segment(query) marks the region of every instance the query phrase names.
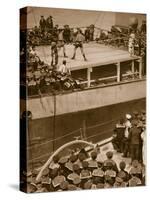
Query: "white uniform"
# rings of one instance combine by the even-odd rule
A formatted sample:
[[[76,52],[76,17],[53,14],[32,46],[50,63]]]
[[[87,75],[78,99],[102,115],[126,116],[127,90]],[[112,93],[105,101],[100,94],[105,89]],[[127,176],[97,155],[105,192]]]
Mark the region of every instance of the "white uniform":
[[[58,71],[62,73],[62,74],[69,73],[70,73],[70,71],[68,67],[65,65],[63,64],[59,66]]]
[[[131,127],[131,123],[128,119],[125,123],[125,128],[126,126],[125,133],[125,137],[128,138],[129,134],[129,130]]]
[[[143,142],[142,152],[143,164],[146,165],[146,130],[144,130],[141,134],[141,138]]]
[[[134,48],[135,34],[134,33],[130,34],[130,35],[128,47],[128,50],[131,56],[134,55]]]

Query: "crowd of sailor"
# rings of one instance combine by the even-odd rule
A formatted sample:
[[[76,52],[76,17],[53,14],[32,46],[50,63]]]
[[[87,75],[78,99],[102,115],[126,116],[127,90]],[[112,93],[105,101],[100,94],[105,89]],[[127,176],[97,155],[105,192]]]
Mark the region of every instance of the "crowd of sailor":
[[[28,192],[39,192],[60,191],[75,190],[90,189],[111,188],[126,187],[137,186],[141,186],[145,184],[145,171],[143,165],[137,160],[133,160],[129,170],[126,170],[126,161],[121,161],[117,164],[113,157],[113,152],[109,150],[106,154],[106,160],[102,161],[98,158],[99,152],[95,150],[88,154],[83,148],[80,152],[72,152],[69,156],[65,157],[54,156],[52,161],[49,166],[50,167],[45,168],[40,179],[36,179],[39,170],[34,170],[26,175],[25,176],[27,179],[27,188]]]
[[[37,179],[39,171],[38,169],[34,169],[26,174],[25,172],[23,175],[25,180],[24,184],[27,184],[27,188],[28,192],[39,192],[60,191],[75,190],[88,189],[111,188],[125,187],[140,186],[145,185],[145,177],[146,155],[145,151],[146,137],[146,115],[145,110],[138,112],[136,111],[131,114],[126,114],[125,120],[121,119],[116,125],[113,136],[112,143],[114,147],[113,151],[108,150],[105,154],[105,160],[100,149],[96,144],[95,149],[89,152],[84,148],[78,148],[70,149],[69,154],[65,156],[60,154],[53,156],[52,162],[43,171],[41,176]],[[115,155],[118,151],[122,158],[118,160]]]

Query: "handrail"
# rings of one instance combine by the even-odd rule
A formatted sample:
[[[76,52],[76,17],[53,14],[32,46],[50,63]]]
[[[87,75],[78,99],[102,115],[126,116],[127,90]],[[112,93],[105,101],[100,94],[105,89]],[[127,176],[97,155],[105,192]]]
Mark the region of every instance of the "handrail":
[[[69,94],[75,92],[82,92],[84,90],[91,90],[93,89],[106,87],[118,85],[130,83],[140,81],[146,80],[146,77],[144,76],[143,75],[142,79],[138,79],[140,78],[136,79],[128,80],[128,82],[124,82],[124,81],[109,83],[104,85],[99,85],[92,87],[94,86],[88,87],[83,88],[85,89],[77,89],[73,91],[69,92],[67,91],[65,92],[66,91],[57,92],[59,93],[55,95]],[[38,93],[37,95],[33,95],[28,97],[28,99],[30,99],[39,98],[40,96]],[[43,96],[52,96],[53,94],[44,93]],[[83,81],[83,82],[80,83],[82,84],[87,83],[85,82],[87,81]],[[124,76],[129,76],[129,74],[125,75],[127,74],[123,75]]]

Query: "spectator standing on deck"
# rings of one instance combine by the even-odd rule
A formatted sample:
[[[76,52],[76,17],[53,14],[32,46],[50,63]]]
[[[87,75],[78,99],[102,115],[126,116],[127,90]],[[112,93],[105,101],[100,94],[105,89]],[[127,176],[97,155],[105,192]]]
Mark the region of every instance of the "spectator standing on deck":
[[[124,137],[124,141],[123,139],[124,145],[124,150],[123,154],[124,152],[123,156],[126,157],[128,156],[129,150],[129,131],[131,127],[131,118],[132,118],[130,114],[126,114],[125,130]]]
[[[146,163],[146,126],[141,134],[141,138],[143,142],[142,149],[142,158],[143,164],[145,167]]]
[[[144,20],[143,19],[142,24],[140,28],[141,33],[144,33],[145,35],[146,31],[146,20]]]
[[[72,59],[75,59],[76,53],[76,51],[79,47],[81,51],[81,53],[85,61],[87,61],[86,56],[85,58],[85,54],[83,48],[83,43],[85,38],[84,37],[80,29],[78,29],[77,34],[75,40],[74,47],[74,51]]]
[[[44,16],[41,16],[40,23],[39,21],[41,32],[44,33],[45,32],[46,24],[46,19],[45,21]]]
[[[53,28],[53,17],[51,16],[49,16],[46,21],[46,27],[48,32],[51,32]]]
[[[130,56],[133,56],[134,54],[134,50],[135,38],[135,34],[132,30],[132,32],[129,37],[128,51],[129,51]]]
[[[115,130],[116,136],[112,142],[113,142],[113,145],[115,145],[117,151],[122,153],[124,149],[124,142],[123,144],[125,129],[126,127],[124,123],[124,119],[120,119],[119,123],[116,124],[116,126]]]
[[[89,30],[89,35],[90,39],[89,37],[90,41],[92,41],[94,40],[94,28],[95,28],[94,24],[91,24]]]
[[[137,127],[138,123],[138,121],[137,120],[133,120],[132,122],[132,126],[129,133],[130,146],[131,152],[131,157],[132,161],[135,160],[139,160],[139,154],[140,150],[139,152],[140,146],[140,138],[141,132],[140,128]]]
[[[90,38],[90,27],[87,27],[84,34],[85,34],[85,41],[88,42],[89,42]]]

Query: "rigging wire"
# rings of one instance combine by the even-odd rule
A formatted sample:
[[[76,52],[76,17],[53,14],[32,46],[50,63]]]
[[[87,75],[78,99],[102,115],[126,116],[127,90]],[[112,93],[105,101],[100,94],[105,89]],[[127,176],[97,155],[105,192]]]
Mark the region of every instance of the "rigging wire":
[[[55,141],[60,140],[65,137],[72,135],[76,133],[80,133],[81,132],[81,128],[79,129],[77,129],[71,132],[69,132],[69,133],[54,139],[50,140],[34,146],[35,147],[37,147],[48,144],[49,143]],[[113,122],[118,120],[120,118],[115,118],[115,119],[102,123],[97,124],[86,128],[86,129],[90,129],[94,128],[108,124],[112,123]],[[27,147],[27,149],[34,148],[30,146],[31,147]],[[89,136],[88,138],[87,136],[87,139],[91,137],[93,136]],[[103,134],[103,132],[100,133]],[[106,132],[109,130],[105,131]]]
[[[104,131],[91,136],[87,137],[87,139],[89,139],[96,136],[97,135],[103,135],[108,132],[111,131],[112,131],[112,129],[108,129],[106,132],[106,130]],[[47,153],[45,154],[32,159],[32,162],[35,160],[39,159],[43,157],[46,157],[46,155],[50,155],[50,153]],[[31,160],[30,161],[31,163]]]

